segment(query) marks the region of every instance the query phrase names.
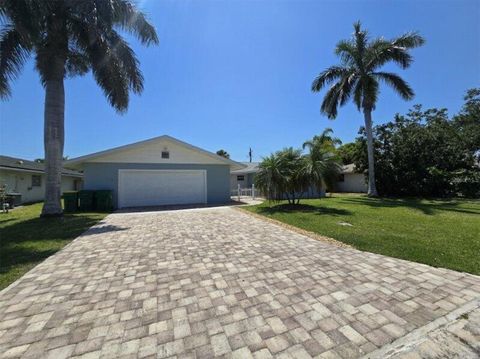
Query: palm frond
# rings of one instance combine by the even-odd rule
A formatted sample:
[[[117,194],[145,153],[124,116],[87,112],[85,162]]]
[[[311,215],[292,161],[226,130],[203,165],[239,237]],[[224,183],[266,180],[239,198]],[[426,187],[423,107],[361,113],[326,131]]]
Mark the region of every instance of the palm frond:
[[[379,84],[375,77],[371,76],[366,76],[361,80],[363,80],[362,85],[362,108],[368,110],[374,110],[376,106],[377,101],[379,92]]]
[[[3,28],[0,34],[0,98],[8,98],[11,93],[10,81],[11,81],[17,78],[22,68],[30,53],[31,47],[28,41],[27,42],[11,24]]]
[[[339,104],[341,106],[345,105],[350,98],[352,93],[352,90],[356,83],[358,78],[358,74],[352,73],[348,76],[345,76],[341,81],[340,91]]]
[[[128,108],[129,98],[129,82],[121,62],[115,55],[112,50],[109,43],[102,37],[97,37],[93,43],[88,47],[88,54],[91,64],[94,77],[97,83],[102,89],[109,102],[118,112],[122,113]]]
[[[302,145],[302,149],[308,148],[311,149],[314,145],[314,139],[313,141],[311,140],[307,140],[309,141],[305,141]]]
[[[340,57],[342,63],[346,65],[347,66],[351,66],[355,64],[356,64],[358,57],[358,53],[357,55],[355,44],[350,40],[340,40],[337,44],[335,50],[335,54]]]
[[[114,56],[121,65],[124,71],[125,75],[128,79],[130,87],[134,93],[141,93],[143,90],[143,83],[144,79],[139,67],[139,62],[135,55],[134,51],[130,47],[128,43],[117,33],[115,31],[111,31],[107,37],[111,51],[111,55]]]
[[[361,65],[360,61],[361,63],[363,60],[363,55],[368,43],[368,34],[366,30],[362,30],[361,27],[361,23],[362,22],[358,21],[354,24],[354,32],[355,50],[357,63],[360,67]]]
[[[341,82],[338,82],[332,86],[327,92],[322,102],[320,111],[324,114],[330,119],[336,118],[338,111],[339,100],[341,93]]]
[[[363,92],[362,84],[362,80],[360,78],[359,82],[358,80],[353,91],[353,102],[354,102],[356,106],[358,111],[360,111],[362,106]]]
[[[336,80],[345,76],[349,73],[349,69],[345,67],[341,66],[331,66],[331,67],[322,72],[316,77],[312,83],[311,88],[312,92],[318,92],[325,86]]]
[[[137,9],[136,5],[132,2],[127,0],[112,0],[113,14],[113,23],[119,26],[124,30],[135,34],[144,45],[157,44],[159,42],[157,34],[154,27],[149,22],[141,11]]]
[[[72,77],[80,75],[87,73],[90,67],[90,62],[88,56],[84,52],[74,49],[70,49],[67,56],[66,65],[66,72],[67,76]]]
[[[394,89],[403,99],[407,100],[411,100],[414,96],[414,92],[412,88],[408,84],[408,83],[399,76],[393,73],[385,72],[376,72],[372,74],[378,79],[382,81]]]
[[[409,32],[407,33],[402,35],[392,40],[392,45],[406,49],[410,49],[422,46],[425,42],[425,39],[417,32]]]

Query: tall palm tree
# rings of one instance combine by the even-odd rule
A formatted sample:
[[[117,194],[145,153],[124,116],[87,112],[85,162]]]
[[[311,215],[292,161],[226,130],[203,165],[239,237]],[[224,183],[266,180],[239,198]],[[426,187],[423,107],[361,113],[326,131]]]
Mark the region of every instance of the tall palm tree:
[[[143,89],[143,77],[139,69],[139,63],[133,51],[117,30],[123,30],[136,36],[143,45],[158,44],[158,38],[154,28],[130,0],[0,0],[0,16],[2,23],[0,34],[0,97],[7,98],[11,95],[10,81],[16,78],[30,55],[34,54],[35,66],[45,91],[44,120],[44,136],[46,183],[45,200],[41,216],[56,216],[62,214],[61,199],[61,175],[64,141],[64,78],[85,74],[90,70],[112,106],[120,113],[127,111],[129,100],[129,92],[141,93]]]
[[[380,38],[370,40],[366,31],[361,29],[361,25],[358,21],[354,26],[354,33],[352,39],[339,41],[334,52],[340,57],[341,64],[327,69],[319,74],[313,82],[311,88],[313,92],[318,92],[328,85],[332,83],[323,100],[320,111],[333,120],[337,115],[337,107],[345,105],[353,95],[353,100],[359,111],[363,111],[367,138],[369,173],[368,194],[372,196],[378,196],[375,184],[373,143],[372,132],[372,112],[375,108],[379,93],[379,82],[387,84],[406,101],[414,98],[414,93],[410,86],[399,76],[395,73],[379,71],[381,67],[387,63],[394,62],[403,69],[408,68],[414,60],[408,50],[423,45],[424,39],[417,33],[408,33],[391,40]]]

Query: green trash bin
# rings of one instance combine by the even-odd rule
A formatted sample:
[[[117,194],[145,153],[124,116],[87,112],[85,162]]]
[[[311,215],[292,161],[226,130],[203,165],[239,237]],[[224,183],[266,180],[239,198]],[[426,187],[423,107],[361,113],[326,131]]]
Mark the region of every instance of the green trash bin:
[[[64,204],[64,208],[65,212],[74,212],[78,210],[78,192],[76,191],[69,191],[63,193]]]
[[[100,211],[101,212],[108,212],[112,211],[113,207],[113,195],[111,190],[98,190],[96,191],[95,192],[95,198],[96,210]]]
[[[79,206],[80,211],[84,211],[87,212],[92,211],[95,209],[94,196],[94,191],[90,190],[82,190],[78,192]]]

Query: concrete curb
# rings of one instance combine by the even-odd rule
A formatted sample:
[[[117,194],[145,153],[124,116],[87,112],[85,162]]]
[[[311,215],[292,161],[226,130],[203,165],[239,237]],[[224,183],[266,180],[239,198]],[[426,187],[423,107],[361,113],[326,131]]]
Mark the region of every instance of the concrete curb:
[[[470,312],[479,307],[480,307],[480,297],[467,303],[447,314],[421,327],[398,339],[393,342],[363,356],[362,359],[386,359],[411,349],[421,342],[424,337],[429,333],[456,320],[462,315]]]

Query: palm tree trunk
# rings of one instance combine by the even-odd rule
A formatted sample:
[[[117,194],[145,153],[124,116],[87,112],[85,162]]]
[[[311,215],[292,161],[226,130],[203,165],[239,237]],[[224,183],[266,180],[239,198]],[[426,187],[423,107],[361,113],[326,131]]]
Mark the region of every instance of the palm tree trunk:
[[[45,97],[44,120],[44,137],[45,159],[46,186],[45,191],[45,201],[43,207],[41,216],[61,216],[63,213],[61,202],[61,173],[63,165],[64,133],[64,104],[65,106],[63,75],[60,78],[47,80],[45,85],[46,93]]]
[[[368,173],[369,177],[368,186],[368,196],[376,197],[378,194],[376,187],[375,180],[374,157],[373,139],[372,128],[372,118],[370,109],[364,109],[364,114],[365,126],[367,138],[367,143],[368,165]]]

